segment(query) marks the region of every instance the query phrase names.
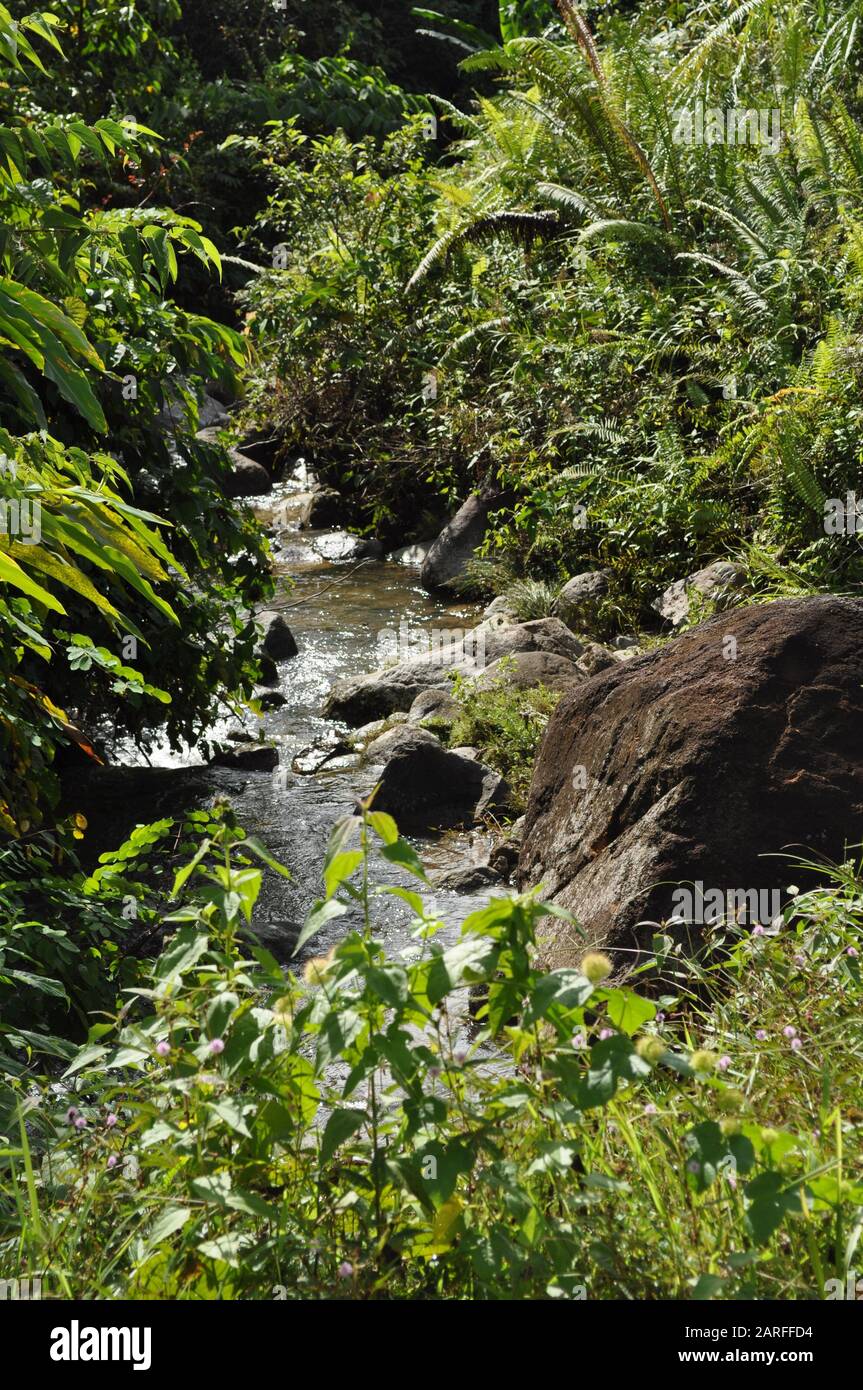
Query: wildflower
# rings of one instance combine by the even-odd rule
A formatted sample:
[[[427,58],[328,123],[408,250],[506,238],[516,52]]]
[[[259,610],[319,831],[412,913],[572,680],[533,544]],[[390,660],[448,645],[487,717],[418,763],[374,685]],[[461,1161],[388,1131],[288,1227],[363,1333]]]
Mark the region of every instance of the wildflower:
[[[432,1080],[437,1080],[441,1074],[441,1069],[438,1065],[433,1065],[428,1068],[427,1076]]]
[[[466,1050],[462,1048],[459,1048],[454,1051],[452,1055],[454,1063],[458,1066],[462,1066],[467,1059],[467,1054]]]
[[[644,1106],[643,1114],[647,1116],[654,1116],[658,1114],[658,1107],[653,1103],[649,1103]]]
[[[613,964],[606,954],[598,952],[590,952],[584,956],[580,964],[580,970],[591,983],[597,985],[613,971]]]
[[[209,1052],[215,1055],[221,1054],[224,1050],[225,1046],[224,1040],[220,1038],[215,1038],[209,1041]]]
[[[717,1063],[718,1070],[725,1071],[731,1066],[731,1057],[726,1054],[720,1057]]]
[[[170,1043],[166,1040],[161,1040],[156,1047],[156,1052],[158,1056],[165,1057],[169,1055],[171,1050]]]
[[[77,1108],[71,1105],[66,1112],[66,1121],[71,1124],[75,1122],[79,1114]]]
[[[601,1041],[606,1040],[614,1036],[613,1030],[608,1028],[603,1028],[599,1034],[599,1040]]]
[[[87,1126],[87,1122],[84,1116],[78,1115],[74,1121],[74,1127],[79,1130],[83,1130]]]
[[[111,1128],[115,1127],[118,1122],[118,1116],[112,1112],[106,1116],[105,1123],[106,1127]]]
[[[741,1127],[741,1122],[739,1118],[735,1116],[724,1116],[720,1122],[720,1130],[724,1137],[732,1137],[740,1133]]]
[[[586,1045],[586,1041],[583,1033],[578,1033],[572,1036],[572,1045],[574,1049],[583,1049]]]
[[[791,1046],[792,1050],[797,1051],[802,1050],[803,1045],[802,1040],[798,1037],[796,1037],[791,1040]]]
[[[764,926],[758,924],[752,928],[752,937],[759,937],[765,935],[765,930]]]
[[[117,1156],[112,1154],[108,1157],[107,1162],[107,1168],[112,1169],[117,1165],[118,1161]]]
[[[733,1088],[728,1088],[723,1091],[718,1093],[716,1097],[716,1103],[719,1109],[726,1112],[735,1112],[743,1108],[745,1104],[745,1098],[743,1094],[739,1089]]]
[[[339,1265],[337,1273],[339,1278],[344,1279],[351,1278],[354,1272],[353,1266],[349,1261],[344,1261]]]
[[[778,1131],[770,1127],[764,1127],[761,1131],[761,1136],[765,1145],[770,1146],[777,1140],[779,1136]]]
[[[700,1172],[700,1164],[697,1159],[692,1159],[686,1165],[688,1171],[696,1175]]]
[[[795,1027],[789,1024],[783,1028],[783,1035],[788,1039],[793,1039],[796,1035],[797,1031]]]
[[[846,952],[847,956],[853,958],[857,958],[859,954],[858,950],[853,946],[849,946]]]
[[[768,1034],[766,1030],[762,1028],[756,1030],[755,1035],[756,1040],[760,1041],[764,1041],[768,1039]]]
[[[797,953],[794,957],[794,962],[797,966],[803,968],[806,964],[806,960],[805,956],[801,953]]]

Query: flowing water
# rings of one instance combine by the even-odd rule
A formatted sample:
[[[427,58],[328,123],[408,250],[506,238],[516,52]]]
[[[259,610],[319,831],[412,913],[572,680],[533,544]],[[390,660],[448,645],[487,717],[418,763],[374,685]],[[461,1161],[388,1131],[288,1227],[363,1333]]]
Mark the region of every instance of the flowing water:
[[[288,881],[267,870],[253,925],[265,944],[283,960],[289,956],[309,907],[322,890],[321,867],[330,830],[373,788],[381,767],[363,766],[357,756],[340,757],[309,775],[292,769],[296,755],[316,741],[332,739],[336,727],[321,714],[323,701],[334,680],[368,671],[380,664],[379,640],[383,632],[406,622],[412,632],[435,626],[470,626],[477,620],[474,608],[442,603],[421,589],[417,566],[342,558],[350,544],[344,534],[298,530],[304,478],[279,485],[270,496],[250,500],[263,525],[277,529],[274,571],[278,590],[267,610],[282,610],[295,636],[300,654],[278,665],[278,686],[287,702],[282,708],[245,720],[245,733],[277,745],[281,761],[275,772],[202,768],[200,756],[190,750],[180,757],[161,749],[151,760],[163,768],[187,768],[177,781],[153,775],[159,790],[150,806],[136,805],[136,820],[176,813],[183,805],[227,795],[244,827],[261,839],[271,853],[292,871]],[[411,838],[430,874],[478,861],[489,837],[479,830]],[[391,954],[414,950],[407,907],[389,894],[376,900],[377,934]],[[488,900],[480,895],[463,896],[422,886],[424,901],[444,923],[442,938],[452,936],[462,918]],[[350,914],[332,921],[309,949],[313,954],[327,949],[358,921]],[[377,860],[373,876],[381,883],[421,886],[385,861]],[[222,737],[241,728],[238,720],[230,717],[214,731]]]

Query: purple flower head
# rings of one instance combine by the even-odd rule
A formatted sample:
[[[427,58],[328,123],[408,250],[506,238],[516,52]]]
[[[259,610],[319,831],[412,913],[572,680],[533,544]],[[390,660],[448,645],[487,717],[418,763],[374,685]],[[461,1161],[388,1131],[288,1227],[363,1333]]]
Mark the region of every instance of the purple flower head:
[[[791,1046],[792,1050],[797,1051],[802,1050],[803,1045],[802,1040],[798,1037],[794,1037],[791,1041]]]
[[[605,1040],[614,1036],[614,1033],[612,1029],[604,1028],[599,1032],[599,1040]]]
[[[453,1051],[453,1061],[458,1066],[462,1066],[465,1062],[467,1058],[467,1053],[465,1049],[460,1048]]]
[[[794,962],[797,966],[803,968],[806,964],[806,960],[805,956],[801,953],[797,953],[794,957]]]
[[[213,1038],[209,1044],[209,1052],[215,1055],[221,1054],[224,1050],[225,1046],[223,1039],[219,1038]]]
[[[768,1039],[768,1034],[766,1030],[762,1028],[756,1030],[755,1035],[756,1040],[760,1041],[764,1041]]]
[[[859,954],[857,948],[853,946],[849,946],[846,953],[849,957],[853,958],[857,958]]]
[[[752,936],[757,937],[763,936],[765,933],[765,929],[763,925],[757,924],[752,930]]]
[[[82,1130],[87,1126],[87,1122],[83,1115],[78,1115],[74,1121],[75,1129]]]
[[[643,1114],[651,1116],[658,1114],[658,1107],[653,1103],[649,1103],[644,1106]]]
[[[109,1169],[113,1169],[119,1161],[117,1155],[111,1154],[107,1160],[107,1166]]]
[[[106,1116],[105,1123],[106,1127],[112,1128],[118,1124],[118,1116],[112,1112]]]
[[[717,1065],[719,1070],[726,1071],[731,1065],[732,1058],[727,1055],[724,1055],[719,1058]]]
[[[156,1052],[158,1056],[165,1057],[169,1055],[171,1050],[170,1043],[166,1040],[161,1040],[156,1047]]]
[[[585,1036],[581,1033],[576,1033],[572,1039],[572,1046],[576,1049],[582,1049],[586,1046]]]
[[[343,1261],[338,1268],[338,1277],[342,1279],[347,1279],[351,1278],[354,1272],[353,1265],[347,1261]]]
[[[783,1035],[788,1039],[792,1039],[796,1037],[797,1031],[795,1026],[788,1024],[783,1029]]]
[[[66,1119],[69,1124],[73,1123],[78,1118],[79,1113],[76,1107],[72,1106],[66,1110]]]

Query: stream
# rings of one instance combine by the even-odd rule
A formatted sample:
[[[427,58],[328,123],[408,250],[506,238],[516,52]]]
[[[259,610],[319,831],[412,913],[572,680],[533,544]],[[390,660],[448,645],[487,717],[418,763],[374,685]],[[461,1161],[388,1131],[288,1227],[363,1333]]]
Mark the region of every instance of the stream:
[[[125,766],[100,770],[101,824],[95,837],[113,845],[117,838],[115,817],[133,810],[135,822],[146,822],[227,796],[241,824],[292,872],[289,881],[267,869],[252,925],[259,938],[282,962],[289,959],[308,909],[322,891],[321,867],[333,823],[356,808],[357,798],[368,795],[380,774],[380,765],[363,765],[356,754],[335,758],[310,775],[293,770],[292,762],[303,749],[342,730],[320,713],[326,695],[335,680],[374,669],[379,663],[380,632],[406,621],[412,632],[431,626],[473,625],[477,618],[476,607],[443,602],[421,589],[418,565],[348,558],[351,543],[343,532],[299,530],[299,515],[310,481],[301,468],[299,476],[248,502],[273,537],[275,593],[265,610],[285,612],[300,653],[278,664],[278,688],[287,703],[259,717],[225,718],[211,732],[230,747],[229,734],[276,745],[280,766],[273,772],[205,766],[196,749],[174,754],[165,745],[151,752],[147,769],[134,746],[125,746],[117,757]],[[429,875],[484,861],[490,835],[481,828],[410,837]],[[488,894],[466,895],[420,885],[401,870],[376,856],[372,881],[421,888],[426,905],[444,924],[437,940],[455,939],[461,919],[487,902]],[[410,933],[411,912],[400,900],[388,895],[376,899],[376,935],[391,956],[420,949]],[[325,951],[359,922],[351,911],[326,926],[298,959]],[[122,777],[136,763],[142,780],[131,794]]]

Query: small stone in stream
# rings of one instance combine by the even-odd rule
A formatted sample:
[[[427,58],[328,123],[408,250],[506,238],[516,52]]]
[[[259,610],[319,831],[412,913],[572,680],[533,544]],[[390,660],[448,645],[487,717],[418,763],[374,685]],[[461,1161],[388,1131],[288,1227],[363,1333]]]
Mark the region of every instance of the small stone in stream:
[[[402,547],[387,554],[386,558],[388,562],[418,567],[422,565],[431,546],[432,541],[418,542]]]
[[[315,740],[293,757],[291,765],[294,772],[304,775],[311,775],[335,758],[352,752],[350,745],[333,731]]]
[[[277,685],[279,679],[277,666],[274,660],[265,652],[259,648],[255,653],[255,657],[260,669],[260,684],[267,686]]]
[[[262,711],[267,712],[285,706],[288,702],[286,697],[280,690],[272,689],[257,685],[254,692],[254,698],[258,703]]]
[[[301,529],[326,529],[338,524],[343,517],[345,506],[343,498],[335,489],[325,487],[315,489],[309,496],[302,510],[299,523]]]
[[[380,559],[384,551],[380,542],[372,538],[358,536],[342,531],[334,531],[325,533],[315,538],[312,544],[314,551],[324,559],[332,562],[347,561],[358,561],[364,559]]]
[[[270,745],[251,744],[236,749],[226,750],[216,755],[210,762],[210,766],[219,767],[236,768],[251,771],[271,771],[279,765],[278,750]]]
[[[226,737],[233,742],[247,744],[253,743],[256,741],[253,735],[248,731],[244,729],[229,730]]]
[[[293,634],[285,618],[280,612],[267,610],[258,614],[257,619],[263,626],[264,630],[260,648],[267,656],[276,661],[286,660],[298,654],[298,647]]]
[[[433,881],[436,888],[462,893],[472,893],[501,883],[501,875],[491,866],[471,865],[463,868],[449,871],[435,876]]]

